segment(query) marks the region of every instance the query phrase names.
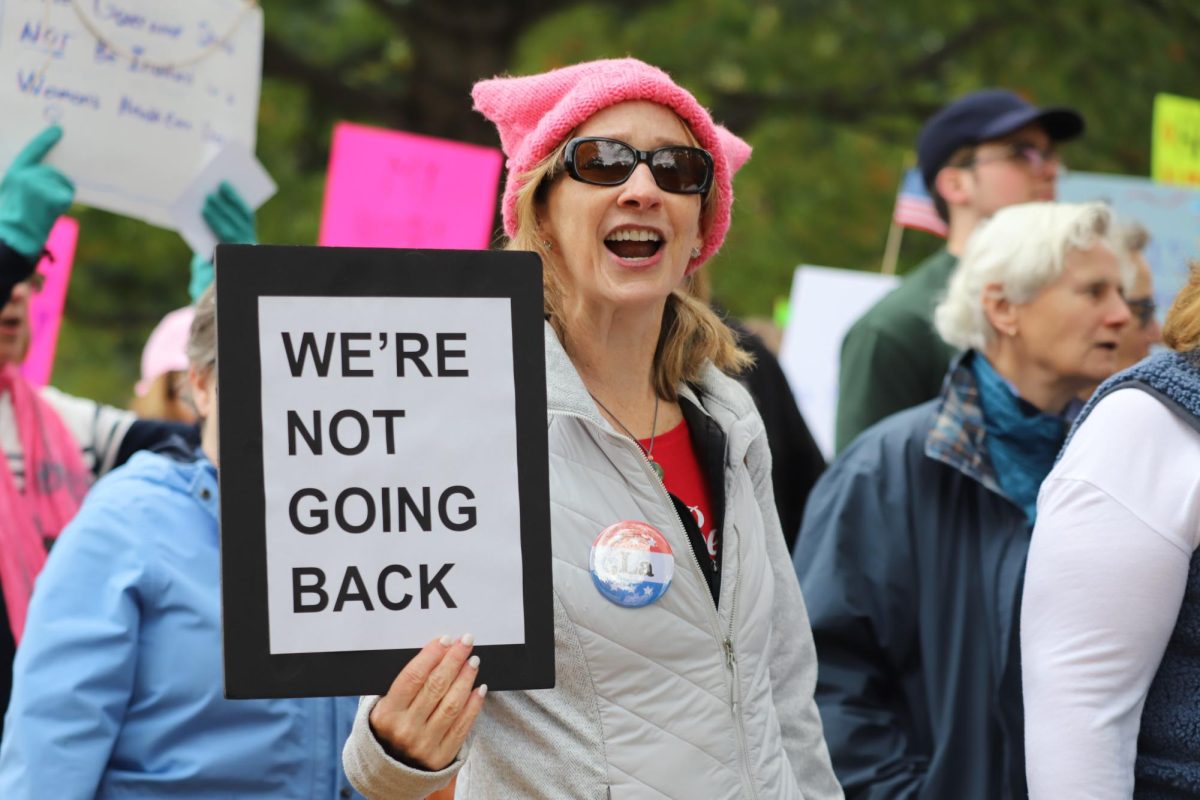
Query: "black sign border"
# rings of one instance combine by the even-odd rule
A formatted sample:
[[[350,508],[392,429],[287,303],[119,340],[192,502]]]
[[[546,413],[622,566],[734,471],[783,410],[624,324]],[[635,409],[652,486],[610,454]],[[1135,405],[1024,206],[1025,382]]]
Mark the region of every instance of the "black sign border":
[[[517,252],[221,245],[216,250],[219,373],[239,377],[236,395],[218,381],[221,519],[221,541],[222,610],[224,639],[225,696],[235,699],[384,694],[399,671],[419,650],[400,649],[271,655],[269,651],[269,625],[267,608],[265,514],[261,382],[243,376],[261,376],[258,322],[259,296],[384,297],[497,297],[511,300],[524,607],[525,644],[475,646],[481,661],[479,680],[495,690],[552,688],[554,684],[552,573],[550,537],[541,261],[533,253]]]

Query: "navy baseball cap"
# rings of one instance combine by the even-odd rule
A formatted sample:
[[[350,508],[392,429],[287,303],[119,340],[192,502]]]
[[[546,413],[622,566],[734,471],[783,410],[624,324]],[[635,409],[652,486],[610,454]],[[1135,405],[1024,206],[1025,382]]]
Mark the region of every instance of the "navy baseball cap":
[[[970,93],[959,98],[942,108],[926,122],[917,140],[918,164],[927,189],[931,191],[936,175],[953,153],[962,147],[1000,138],[1032,123],[1039,123],[1053,141],[1066,141],[1077,137],[1084,131],[1084,118],[1076,110],[1066,107],[1037,108],[1009,90],[991,88]]]

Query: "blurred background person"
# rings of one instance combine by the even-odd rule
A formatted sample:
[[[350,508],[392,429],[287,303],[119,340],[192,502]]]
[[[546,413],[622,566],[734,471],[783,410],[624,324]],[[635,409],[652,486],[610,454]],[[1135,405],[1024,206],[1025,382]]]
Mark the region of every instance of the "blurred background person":
[[[1200,330],[1200,262],[1167,314],[1163,337],[1171,351],[1155,355],[1105,382],[1079,418],[1064,452],[1042,487],[1037,525],[1030,550],[1021,616],[1022,664],[1026,705],[1027,764],[1030,798],[1179,798],[1200,796],[1200,572]]]
[[[187,348],[191,396],[203,424],[199,449],[176,437],[154,452],[142,452],[97,483],[62,536],[38,581],[15,666],[13,694],[0,753],[0,795],[9,800],[32,800],[50,797],[352,797],[352,790],[341,768],[340,752],[355,715],[355,698],[228,700],[223,697],[218,514],[217,379],[214,289],[209,289],[198,302]]]
[[[1121,340],[1118,347],[1118,368],[1122,370],[1140,361],[1149,355],[1153,346],[1162,342],[1163,329],[1157,318],[1152,272],[1144,253],[1150,239],[1148,231],[1140,223],[1129,221],[1121,226],[1119,233],[1120,239],[1136,269],[1136,277],[1132,288],[1126,298],[1132,317],[1130,325],[1123,329]]]
[[[696,297],[712,306],[725,323],[737,335],[739,346],[751,356],[754,361],[735,376],[751,394],[765,427],[772,459],[772,488],[786,547],[790,554],[797,536],[808,496],[826,466],[825,458],[815,441],[799,409],[789,383],[775,354],[763,337],[753,332],[745,321],[731,317],[711,297],[711,282],[706,269],[700,269],[692,276],[692,288]]]
[[[52,387],[33,387],[18,371],[30,343],[29,300],[39,284],[36,268],[53,224],[72,202],[75,186],[65,174],[42,161],[63,136],[62,128],[51,125],[34,138],[13,161],[0,184],[0,443],[5,457],[0,462],[0,590],[8,625],[0,625],[0,711],[8,704],[13,656],[23,632],[27,603],[50,546],[75,513],[91,482],[139,451],[178,435],[195,444],[199,437],[193,423],[166,417],[138,420],[132,412],[63,393]],[[253,239],[254,216],[231,187],[223,187],[207,196],[202,217],[221,241]],[[199,257],[193,260],[191,290],[196,297],[212,280],[211,264]]]
[[[476,107],[497,126],[509,163],[502,213],[511,248],[536,252],[542,258],[545,294],[552,547],[554,556],[556,686],[552,690],[508,692],[486,699],[471,689],[479,662],[468,660],[471,639],[431,643],[400,674],[386,697],[365,697],[345,754],[346,770],[365,794],[415,798],[443,785],[466,763],[456,796],[536,798],[627,796],[841,798],[831,769],[813,696],[816,663],[802,598],[789,564],[771,492],[770,459],[764,426],[746,390],[730,377],[748,363],[730,329],[688,290],[687,278],[721,247],[732,218],[732,168],[710,113],[664,72],[632,58],[584,63],[537,75],[481,81],[473,91]],[[628,582],[602,558],[590,565],[592,546],[604,546],[617,523],[631,526],[672,556],[673,578],[661,592],[625,591]],[[482,707],[469,749],[463,740]]]
[[[136,386],[130,408],[141,418],[172,420],[187,423],[194,423],[197,419],[195,411],[186,398],[186,382],[187,366],[186,341],[195,311],[190,305],[167,313],[151,333],[143,351],[141,362],[141,377]]]
[[[985,800],[1023,797],[1025,783],[1018,642],[1018,601],[1038,489],[1064,440],[1079,390],[1113,373],[1120,331],[1131,317],[1121,295],[1133,275],[1110,238],[1111,212],[1102,204],[1027,203],[1002,209],[973,235],[935,316],[938,331],[950,346],[965,352],[951,366],[941,397],[890,417],[858,437],[831,465],[812,493],[795,553],[795,566],[807,602],[820,663],[817,696],[835,769],[849,797],[878,798],[910,797]]]
[[[893,413],[937,397],[955,350],[936,334],[931,316],[974,229],[1001,208],[1022,202],[1054,200],[1061,161],[1057,146],[1082,134],[1085,121],[1076,110],[1060,107],[1038,109],[1009,90],[990,88],[966,94],[942,108],[927,121],[917,141],[918,167],[940,217],[949,225],[946,245],[905,276],[901,284],[858,319],[844,337],[841,353],[835,444],[838,453],[863,431]]]

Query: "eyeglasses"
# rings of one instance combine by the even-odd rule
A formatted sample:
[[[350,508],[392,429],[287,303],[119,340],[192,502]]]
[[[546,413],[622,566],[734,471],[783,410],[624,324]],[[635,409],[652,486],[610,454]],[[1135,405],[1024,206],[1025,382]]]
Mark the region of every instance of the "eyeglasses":
[[[1127,299],[1126,303],[1133,315],[1139,321],[1139,327],[1144,328],[1154,319],[1157,307],[1155,301],[1150,297],[1136,299]]]
[[[1062,166],[1062,161],[1060,156],[1053,146],[1044,150],[1028,142],[1015,142],[1007,145],[1007,152],[984,158],[979,158],[973,155],[960,164],[960,168],[969,168],[990,163],[1012,160],[1024,162],[1029,168],[1036,172],[1041,172],[1049,165]]]
[[[705,194],[711,186],[714,168],[711,155],[701,148],[682,146],[664,146],[651,151],[639,150],[620,140],[595,137],[582,137],[569,140],[564,155],[564,163],[569,176],[583,183],[604,186],[613,186],[625,183],[641,163],[647,163],[657,186],[667,192],[682,194]]]

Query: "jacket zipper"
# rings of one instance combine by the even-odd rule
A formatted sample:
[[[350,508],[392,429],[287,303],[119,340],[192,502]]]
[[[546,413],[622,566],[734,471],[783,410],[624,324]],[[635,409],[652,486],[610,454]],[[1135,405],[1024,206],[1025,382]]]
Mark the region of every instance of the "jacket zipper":
[[[721,644],[730,682],[730,702],[731,714],[737,731],[743,784],[753,799],[758,797],[753,781],[748,759],[748,745],[743,721],[739,711],[740,699],[739,676],[733,642],[733,632],[735,620],[737,590],[740,582],[735,574],[731,598],[729,629]],[[649,458],[637,443],[624,436],[619,436],[600,427],[605,434],[618,437],[624,444],[636,450],[642,461],[644,468],[660,491],[662,498],[671,510],[684,541],[703,586],[707,589],[707,580],[678,512],[667,491],[663,482],[654,471]],[[716,624],[714,631],[719,636],[719,610],[709,591],[705,591]],[[599,427],[590,416],[571,412],[555,412],[563,415],[572,416]],[[740,540],[737,552],[739,572],[740,570]],[[726,509],[730,505],[726,496]]]
[[[739,751],[743,772],[743,778],[752,798],[757,796],[748,757],[748,746],[743,715],[738,711],[741,703],[740,692],[740,680],[733,640],[737,606],[737,592],[741,582],[735,582],[731,594],[729,622],[729,630],[724,642],[732,682],[731,707],[739,742]],[[741,564],[740,535],[736,538],[737,544],[736,555],[739,568]],[[730,506],[726,492],[726,509]]]

